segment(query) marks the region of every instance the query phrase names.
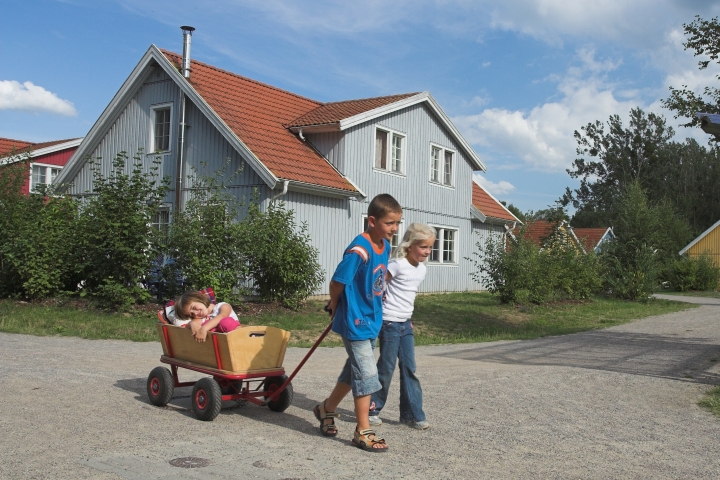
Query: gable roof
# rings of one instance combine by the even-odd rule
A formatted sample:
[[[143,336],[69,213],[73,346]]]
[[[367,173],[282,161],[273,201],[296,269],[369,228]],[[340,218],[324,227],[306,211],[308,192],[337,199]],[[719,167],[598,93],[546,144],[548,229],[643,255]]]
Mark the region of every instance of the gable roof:
[[[291,189],[341,196],[365,196],[352,182],[338,171],[308,143],[303,141],[287,129],[284,124],[317,107],[320,103],[203,63],[193,59],[191,76],[188,80],[179,73],[180,55],[159,49],[152,44],[91,129],[85,139],[56,180],[57,184],[67,184],[81,169],[87,156],[101,139],[150,73],[150,67],[159,66],[178,86],[187,97],[264,181],[271,189],[287,180]]]
[[[4,138],[0,138],[0,159],[4,159],[0,163],[5,164],[9,164],[21,160],[21,158],[13,156],[28,152],[30,153],[30,158],[34,158],[43,155],[79,146],[83,138],[58,140],[43,142],[29,142]]]
[[[381,116],[424,102],[440,121],[443,126],[466,154],[468,159],[476,170],[487,171],[486,167],[478,155],[467,142],[429,92],[420,92],[365,99],[327,103],[285,125],[294,132],[306,131],[310,133],[318,133],[334,131],[342,131],[359,124],[370,121]]]
[[[720,224],[720,220],[714,224],[702,233],[685,247],[679,252],[679,255],[683,255],[691,248],[699,242],[711,232],[717,228]]]
[[[300,96],[194,60],[189,83],[223,121],[277,178],[292,180],[355,192],[356,188],[336,170],[325,158],[287,129],[283,125],[322,104]],[[171,52],[160,50],[179,69],[181,56]]]
[[[546,239],[551,236],[555,228],[559,230],[563,229],[570,234],[570,237],[579,248],[585,253],[585,248],[579,240],[575,233],[573,228],[564,219],[558,224],[544,220],[536,220],[528,223],[524,231],[524,238],[529,240],[541,248],[543,248],[543,245]],[[517,236],[520,229],[516,228],[513,233]]]
[[[285,126],[289,128],[294,127],[307,127],[331,124],[337,124],[342,120],[383,106],[388,105],[412,96],[417,95],[417,92],[380,97],[324,103],[313,110],[295,119]]]
[[[609,234],[612,235],[612,227],[592,228],[579,228],[573,227],[576,237],[581,240],[584,240],[587,248],[594,250],[605,236]]]
[[[485,222],[488,220],[492,223],[503,223],[512,222],[523,223],[494,197],[490,193],[473,180],[472,189],[472,207],[478,211],[471,210],[480,221]]]

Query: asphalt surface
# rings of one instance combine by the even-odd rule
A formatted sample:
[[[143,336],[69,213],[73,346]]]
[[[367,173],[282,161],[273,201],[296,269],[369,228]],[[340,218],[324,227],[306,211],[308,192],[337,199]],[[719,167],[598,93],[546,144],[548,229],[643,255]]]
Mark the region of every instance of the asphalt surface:
[[[696,404],[712,385],[720,384],[720,299],[688,298],[701,308],[645,319],[609,329],[534,340],[417,348],[418,374],[422,383],[430,431],[416,431],[398,423],[397,376],[378,432],[387,438],[391,451],[381,454],[366,453],[349,445],[354,427],[351,398],[341,404],[338,438],[321,438],[311,408],[330,392],[345,356],[341,348],[320,348],[296,378],[294,404],[282,414],[252,405],[240,406],[230,401],[213,423],[196,420],[190,409],[190,388],[177,389],[171,404],[164,409],[149,405],[145,392],[147,374],[159,364],[160,344],[0,334],[0,478],[97,478],[102,479],[205,478],[506,478],[720,478],[720,421]],[[187,456],[203,459],[207,466],[192,468],[174,467],[169,461]],[[308,350],[290,348],[284,365],[290,371]],[[199,379],[198,375],[185,370],[180,379]]]

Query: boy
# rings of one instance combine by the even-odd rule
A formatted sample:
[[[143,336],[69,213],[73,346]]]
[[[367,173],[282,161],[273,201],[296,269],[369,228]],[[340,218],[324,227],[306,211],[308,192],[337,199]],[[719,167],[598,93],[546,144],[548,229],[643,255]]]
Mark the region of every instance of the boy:
[[[327,436],[336,436],[338,431],[333,419],[339,415],[334,413],[341,400],[352,390],[357,424],[352,443],[361,449],[377,453],[388,451],[388,446],[384,440],[376,436],[369,423],[369,415],[371,394],[381,389],[373,349],[382,324],[382,300],[388,261],[391,247],[389,242],[398,229],[402,214],[402,210],[398,202],[388,194],[381,194],[374,197],[368,208],[368,230],[356,237],[348,247],[332,278],[330,286],[330,299],[327,308],[334,319],[332,329],[342,337],[348,358],[336,385],[329,397],[312,410],[320,422],[320,432]]]

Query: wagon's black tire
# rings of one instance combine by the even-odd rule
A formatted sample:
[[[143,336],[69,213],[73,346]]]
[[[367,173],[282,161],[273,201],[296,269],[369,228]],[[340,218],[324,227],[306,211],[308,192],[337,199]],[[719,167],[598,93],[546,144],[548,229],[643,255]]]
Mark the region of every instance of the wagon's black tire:
[[[167,368],[161,367],[157,367],[151,371],[147,381],[147,393],[150,401],[153,405],[161,407],[167,405],[172,398],[174,391],[174,380],[172,374]]]
[[[221,410],[222,404],[222,393],[219,385],[214,379],[206,377],[199,380],[194,386],[191,398],[192,408],[198,419],[205,421],[211,421],[215,419]]]
[[[276,399],[268,403],[267,405],[270,410],[277,412],[283,412],[291,405],[294,394],[292,385],[290,382],[285,389],[280,393]],[[283,375],[283,376],[270,377],[266,378],[264,385],[264,391],[272,393],[281,387],[287,379],[287,376]]]

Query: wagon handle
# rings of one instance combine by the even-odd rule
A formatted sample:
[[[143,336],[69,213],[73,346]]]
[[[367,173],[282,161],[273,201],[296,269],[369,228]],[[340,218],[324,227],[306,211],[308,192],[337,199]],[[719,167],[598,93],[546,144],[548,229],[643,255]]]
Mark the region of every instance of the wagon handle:
[[[266,406],[269,402],[274,401],[292,380],[301,368],[324,339],[330,331],[333,323],[332,319],[325,330],[308,352],[292,373],[281,386],[270,395],[266,400],[262,402],[261,406]],[[326,305],[325,310],[329,312]]]

